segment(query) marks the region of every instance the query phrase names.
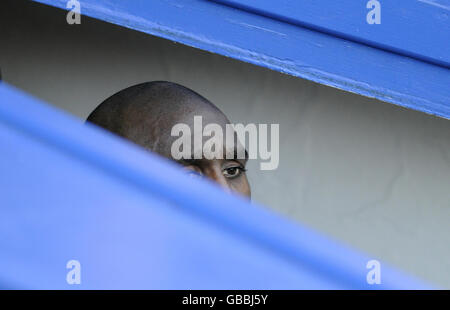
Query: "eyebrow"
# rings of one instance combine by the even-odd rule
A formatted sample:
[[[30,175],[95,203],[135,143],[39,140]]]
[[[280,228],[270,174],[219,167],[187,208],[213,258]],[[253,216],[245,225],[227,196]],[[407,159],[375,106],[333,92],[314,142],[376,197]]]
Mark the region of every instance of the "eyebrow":
[[[194,165],[198,163],[198,162],[202,160],[203,159],[188,159],[180,158],[182,159],[177,160],[177,162],[188,165]]]
[[[200,159],[196,159],[194,158],[194,154],[191,154],[191,158],[186,159],[184,158],[177,160],[177,162],[188,165],[195,165],[201,162],[208,161],[207,159],[203,157]],[[223,159],[224,160],[236,161],[240,162],[244,167],[247,161],[248,161],[249,157],[247,150],[245,148],[245,158],[243,159],[239,159],[238,156],[238,152],[236,147],[234,150],[234,157],[230,159],[227,159],[226,157],[226,153]]]

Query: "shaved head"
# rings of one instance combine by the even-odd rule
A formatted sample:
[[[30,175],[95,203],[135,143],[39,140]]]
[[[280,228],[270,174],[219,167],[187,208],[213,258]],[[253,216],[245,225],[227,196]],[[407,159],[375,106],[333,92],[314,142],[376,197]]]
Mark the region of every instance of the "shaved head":
[[[171,136],[171,132],[174,125],[183,123],[193,128],[194,116],[201,116],[204,124],[212,123],[217,124],[223,128],[231,121],[212,103],[197,93],[183,86],[171,82],[157,81],[136,85],[125,89],[108,98],[95,109],[86,120],[160,155],[173,160],[171,153],[171,147],[176,138]],[[216,159],[208,160],[204,158],[197,160],[178,160],[177,162],[184,166],[187,171],[192,171],[207,177],[220,184],[224,188],[250,197],[250,189],[245,172],[246,160],[230,159]]]

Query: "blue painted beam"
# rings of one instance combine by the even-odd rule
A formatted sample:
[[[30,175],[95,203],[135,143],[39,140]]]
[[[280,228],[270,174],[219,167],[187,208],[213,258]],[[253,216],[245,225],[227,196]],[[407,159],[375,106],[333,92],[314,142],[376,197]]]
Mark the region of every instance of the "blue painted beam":
[[[381,262],[381,285],[368,285],[366,279],[368,257],[328,239],[309,229],[295,224],[241,198],[227,194],[208,181],[189,178],[179,167],[93,125],[87,125],[1,82],[0,85],[0,165],[0,288],[53,289],[334,289],[416,289],[429,287]],[[69,285],[66,281],[66,263],[75,259],[81,263],[81,285]]]
[[[304,1],[282,0],[273,1],[269,0],[210,0],[278,20],[325,33],[330,35],[410,57],[423,61],[450,68],[450,0],[399,0],[393,1],[379,0],[380,6],[380,25],[368,24],[366,17],[373,7],[367,8],[368,0],[350,0],[330,1],[326,0]]]
[[[450,70],[444,67],[363,44],[290,23],[210,1],[194,0],[154,0],[150,1],[138,0],[133,1],[107,0],[82,0],[81,14],[133,29],[172,40],[191,46],[310,80],[316,82],[438,116],[450,119]],[[39,2],[66,9],[66,0],[36,0]],[[389,10],[383,10],[383,21],[389,20]],[[442,45],[423,47],[438,51]],[[444,39],[443,52],[449,46]],[[329,0],[330,5],[338,2]]]

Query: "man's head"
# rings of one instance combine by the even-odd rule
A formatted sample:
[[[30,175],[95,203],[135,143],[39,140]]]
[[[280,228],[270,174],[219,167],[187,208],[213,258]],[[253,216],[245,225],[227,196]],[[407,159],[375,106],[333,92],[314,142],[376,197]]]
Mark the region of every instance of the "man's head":
[[[226,132],[226,125],[230,123],[226,116],[214,105],[206,99],[190,89],[174,83],[158,81],[140,84],[120,91],[104,101],[89,116],[87,121],[96,124],[145,148],[173,160],[172,143],[178,138],[171,135],[172,128],[177,124],[183,123],[188,125],[194,134],[194,116],[201,116],[203,125],[212,124],[217,124]],[[201,159],[184,159],[176,160],[192,175],[200,174],[209,178],[216,182],[224,188],[250,197],[250,189],[245,172],[246,159],[239,159],[235,155],[233,159],[227,159],[226,153],[236,154],[236,150],[223,141],[223,158],[206,159],[203,155]],[[198,149],[199,145],[193,145],[192,150]],[[209,138],[203,137],[202,144]],[[191,142],[195,143],[194,137]]]

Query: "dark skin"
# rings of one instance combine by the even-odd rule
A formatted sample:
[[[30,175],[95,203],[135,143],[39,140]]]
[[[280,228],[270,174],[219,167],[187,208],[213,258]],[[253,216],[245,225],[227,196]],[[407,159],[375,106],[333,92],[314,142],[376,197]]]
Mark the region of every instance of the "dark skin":
[[[194,116],[202,116],[203,126],[213,123],[219,125],[225,134],[225,125],[230,123],[226,116],[214,105],[202,96],[187,88],[174,83],[158,81],[140,84],[130,87],[119,92],[104,101],[89,116],[87,121],[102,127],[168,159],[174,160],[171,153],[172,143],[179,137],[171,137],[171,131],[173,126],[178,123],[183,123],[188,125],[193,133]],[[192,177],[204,176],[212,180],[228,191],[238,193],[248,197],[252,196],[245,170],[247,159],[238,159],[235,155],[230,159],[225,158],[225,154],[236,154],[236,149],[223,143],[223,159],[206,159],[204,155],[199,159],[184,159],[176,160]],[[203,137],[203,143],[210,138]]]

